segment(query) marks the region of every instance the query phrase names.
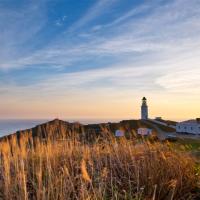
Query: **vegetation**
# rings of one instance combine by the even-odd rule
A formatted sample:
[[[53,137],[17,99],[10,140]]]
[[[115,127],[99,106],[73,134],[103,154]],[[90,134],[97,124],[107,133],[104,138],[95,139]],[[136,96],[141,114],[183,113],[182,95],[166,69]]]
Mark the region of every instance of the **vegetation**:
[[[180,151],[189,153],[193,156],[197,158],[197,160],[200,160],[200,140],[196,138],[197,139],[189,138],[177,138],[177,141],[170,144],[172,145],[174,149],[176,149]]]
[[[177,122],[175,121],[168,120],[160,119],[155,119],[158,121],[163,122],[169,125],[176,126]]]
[[[172,132],[172,133],[176,131],[174,128],[166,126],[156,123],[152,121],[149,123],[151,123],[153,127],[152,128],[156,127],[155,126],[162,131],[165,132],[169,133]]]
[[[200,151],[200,141],[199,139],[187,138],[178,138],[177,142],[173,145],[175,145],[181,149],[183,150],[190,151]]]
[[[0,162],[0,194],[2,199],[18,199],[22,200],[33,199],[47,199],[54,200],[77,199],[133,199],[137,200],[142,199],[198,199],[199,195],[198,181],[200,177],[195,160],[185,153],[174,150],[169,143],[163,144],[155,142],[150,143],[148,141],[138,144],[134,138],[128,140],[124,138],[116,139],[113,135],[105,131],[105,138],[92,143],[88,143],[75,137],[78,133],[71,134],[70,138],[64,137],[55,140],[49,139],[41,140],[37,138],[32,138],[31,134],[24,134],[18,140],[16,135],[1,141],[0,148],[1,157]]]

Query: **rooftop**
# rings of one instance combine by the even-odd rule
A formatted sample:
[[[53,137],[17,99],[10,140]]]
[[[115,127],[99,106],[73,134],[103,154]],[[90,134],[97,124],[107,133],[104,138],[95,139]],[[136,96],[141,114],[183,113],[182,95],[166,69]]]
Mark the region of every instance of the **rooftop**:
[[[196,123],[200,124],[200,118],[198,118],[196,119],[187,120],[185,121],[179,123],[190,124],[198,124]]]

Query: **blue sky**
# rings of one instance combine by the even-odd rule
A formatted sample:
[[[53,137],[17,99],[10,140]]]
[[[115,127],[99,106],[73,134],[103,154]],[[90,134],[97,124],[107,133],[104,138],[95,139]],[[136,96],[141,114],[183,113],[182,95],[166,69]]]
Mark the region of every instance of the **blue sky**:
[[[138,116],[141,96],[149,96],[152,116],[163,115],[169,118],[189,118],[197,116],[200,111],[200,83],[200,0],[150,0],[146,1],[132,0],[28,0],[0,0],[0,103],[1,109],[0,118],[50,118],[54,117],[69,118],[128,118]]]

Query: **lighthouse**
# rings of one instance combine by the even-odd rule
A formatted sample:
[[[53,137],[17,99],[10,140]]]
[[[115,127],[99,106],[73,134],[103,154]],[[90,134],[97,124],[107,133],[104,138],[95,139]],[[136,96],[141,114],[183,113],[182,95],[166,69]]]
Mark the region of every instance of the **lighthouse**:
[[[141,119],[146,120],[148,119],[148,111],[147,100],[144,96],[142,99],[141,113]]]

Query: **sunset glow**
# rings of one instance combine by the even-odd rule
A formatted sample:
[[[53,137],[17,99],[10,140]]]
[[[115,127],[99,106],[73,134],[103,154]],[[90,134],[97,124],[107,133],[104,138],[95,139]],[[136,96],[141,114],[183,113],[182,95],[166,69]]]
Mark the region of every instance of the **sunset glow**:
[[[199,117],[200,111],[200,25],[200,1],[196,0],[154,0],[150,1],[128,0],[103,0],[99,1],[93,0],[76,1],[72,0],[66,1],[62,0],[56,1],[51,0],[17,1],[0,1],[0,118],[5,119],[57,118],[78,120],[85,119],[131,119],[140,117],[141,98],[146,95],[149,108],[149,118],[160,116],[167,119],[180,120]]]

